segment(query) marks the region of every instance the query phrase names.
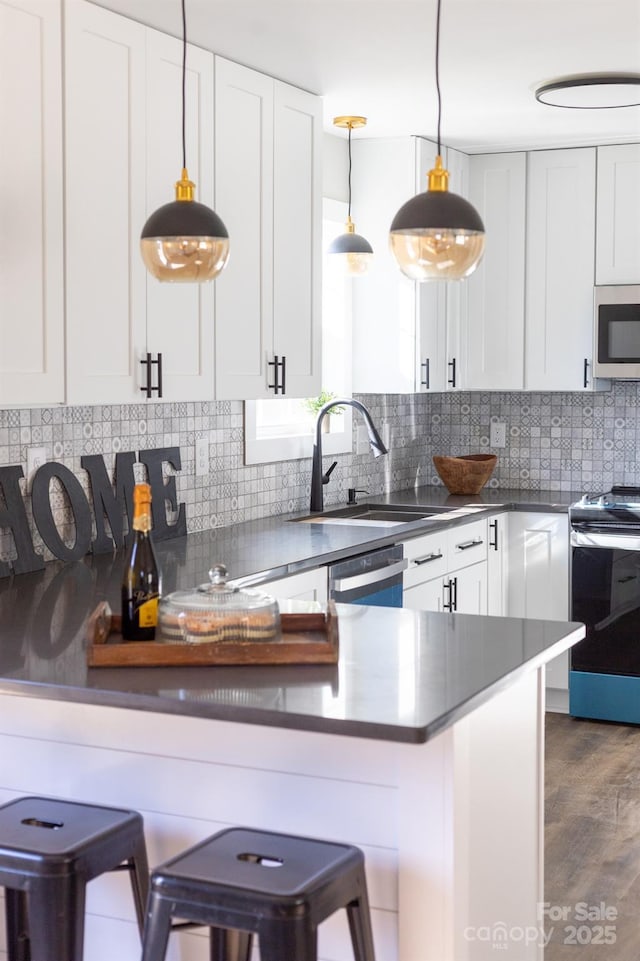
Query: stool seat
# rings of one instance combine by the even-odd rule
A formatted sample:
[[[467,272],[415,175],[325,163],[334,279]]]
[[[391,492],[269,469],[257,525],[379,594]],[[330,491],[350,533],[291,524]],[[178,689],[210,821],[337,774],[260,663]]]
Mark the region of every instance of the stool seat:
[[[16,961],[82,961],[83,951],[86,883],[102,873],[123,868],[130,872],[138,928],[142,931],[148,888],[148,866],[142,819],[137,812],[45,797],[23,797],[0,807],[0,885],[5,887],[5,903],[8,960]]]
[[[230,961],[249,955],[251,935],[257,935],[261,961],[317,961],[317,926],[339,908],[347,908],[355,961],[375,961],[362,852],[357,847],[317,839],[242,828],[233,828],[218,833],[152,871],[148,913],[143,940],[142,961],[164,961],[170,930],[178,925],[171,921],[175,918],[210,927],[210,961]],[[237,939],[237,931],[245,932],[249,937]]]

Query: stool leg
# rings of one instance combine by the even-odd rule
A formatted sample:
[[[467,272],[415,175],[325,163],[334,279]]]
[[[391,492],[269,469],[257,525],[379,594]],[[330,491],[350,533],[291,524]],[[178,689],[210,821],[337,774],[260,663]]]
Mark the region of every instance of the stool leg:
[[[347,913],[355,961],[375,961],[375,956],[368,898],[366,887],[363,886],[360,897],[347,904]]]
[[[143,837],[137,844],[133,855],[126,863],[129,871],[138,925],[141,937],[144,929],[146,909],[149,889],[149,869],[145,842]]]
[[[29,941],[26,896],[25,892],[13,889],[5,888],[5,913],[7,940],[7,961],[30,961],[30,946]]]
[[[158,894],[152,891],[149,896],[147,914],[143,937],[141,961],[164,961],[166,953],[171,926],[171,903]]]
[[[83,961],[84,922],[85,916],[85,884],[77,879],[71,878],[43,882],[35,881],[29,894],[28,903],[31,952],[34,961]]]
[[[260,931],[258,937],[260,961],[309,961],[317,961],[317,930],[306,921],[286,922],[280,924],[266,923],[264,929]]]
[[[225,929],[211,926],[210,931],[210,961],[249,961],[251,949],[251,933],[232,929]]]

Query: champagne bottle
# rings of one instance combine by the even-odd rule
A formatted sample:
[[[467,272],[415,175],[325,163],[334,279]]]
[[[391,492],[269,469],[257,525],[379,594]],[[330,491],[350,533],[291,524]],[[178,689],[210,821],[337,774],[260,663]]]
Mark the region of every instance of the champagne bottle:
[[[161,587],[161,575],[151,536],[151,488],[149,484],[139,483],[134,486],[133,501],[132,538],[128,549],[122,583],[122,636],[125,641],[137,641],[154,640],[157,622],[158,604]]]

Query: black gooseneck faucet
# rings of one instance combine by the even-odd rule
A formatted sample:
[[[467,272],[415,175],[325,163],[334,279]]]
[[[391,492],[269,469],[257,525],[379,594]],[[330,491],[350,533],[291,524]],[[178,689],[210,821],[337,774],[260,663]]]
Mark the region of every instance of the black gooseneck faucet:
[[[321,512],[323,508],[323,485],[329,482],[331,472],[335,466],[335,461],[324,476],[322,470],[322,450],[321,431],[323,418],[330,409],[337,406],[351,406],[360,412],[364,419],[372,452],[375,457],[389,453],[374,425],[368,409],[358,400],[339,398],[330,401],[321,407],[317,415],[315,430],[315,440],[313,449],[311,487],[310,512]]]

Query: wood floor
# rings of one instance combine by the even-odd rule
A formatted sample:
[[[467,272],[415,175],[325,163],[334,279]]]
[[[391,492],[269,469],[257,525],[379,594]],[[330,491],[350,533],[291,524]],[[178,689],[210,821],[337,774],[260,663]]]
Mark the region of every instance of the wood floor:
[[[555,917],[545,920],[546,934],[551,934],[544,961],[640,961],[640,727],[579,720],[562,714],[546,713],[545,901],[551,905]],[[557,918],[563,908],[566,919]],[[591,918],[582,917],[589,910]]]

